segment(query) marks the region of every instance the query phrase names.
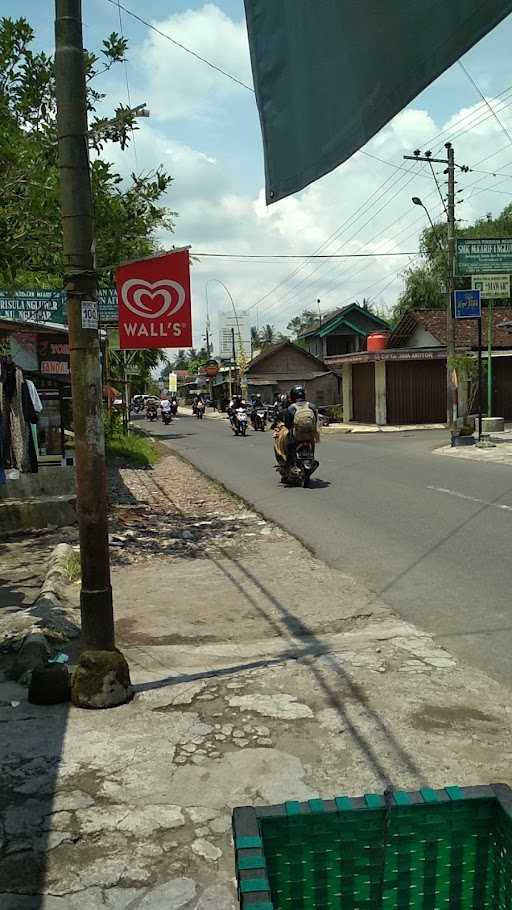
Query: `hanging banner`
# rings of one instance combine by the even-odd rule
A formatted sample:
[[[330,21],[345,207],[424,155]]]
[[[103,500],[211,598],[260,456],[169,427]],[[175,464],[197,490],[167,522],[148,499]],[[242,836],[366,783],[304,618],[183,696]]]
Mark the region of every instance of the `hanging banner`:
[[[177,393],[177,372],[170,372],[168,378],[168,391],[173,393]]]
[[[192,346],[191,300],[188,250],[180,250],[171,253],[130,263],[119,267],[116,271],[116,283],[118,296],[120,349],[169,348],[184,348]]]

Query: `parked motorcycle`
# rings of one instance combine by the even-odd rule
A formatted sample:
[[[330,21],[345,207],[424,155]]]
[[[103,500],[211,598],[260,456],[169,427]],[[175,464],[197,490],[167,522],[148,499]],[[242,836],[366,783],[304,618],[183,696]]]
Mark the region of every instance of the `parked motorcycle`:
[[[246,437],[248,418],[246,408],[239,407],[230,418],[231,426],[236,436],[241,435]]]

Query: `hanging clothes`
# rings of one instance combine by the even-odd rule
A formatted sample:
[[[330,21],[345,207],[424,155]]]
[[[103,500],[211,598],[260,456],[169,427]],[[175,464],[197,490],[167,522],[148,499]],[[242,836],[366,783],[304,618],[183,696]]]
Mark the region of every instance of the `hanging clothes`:
[[[41,413],[44,408],[36,388],[32,380],[26,378],[25,382],[26,382],[33,408],[37,416]],[[37,461],[39,454],[39,446],[37,428],[37,424],[34,422],[30,422],[31,433],[36,459]]]
[[[28,387],[21,370],[12,363],[7,363],[3,370],[2,382],[0,382],[0,411],[2,415],[2,443],[4,464],[17,469],[21,472],[38,472],[37,458],[30,423],[37,424],[37,415],[33,405]]]

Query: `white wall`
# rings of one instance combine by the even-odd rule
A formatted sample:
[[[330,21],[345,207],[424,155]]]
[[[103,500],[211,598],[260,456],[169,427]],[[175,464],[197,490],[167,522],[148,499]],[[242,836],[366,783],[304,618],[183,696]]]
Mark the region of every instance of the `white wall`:
[[[432,347],[445,347],[431,333],[425,330],[422,326],[418,325],[410,337],[406,347],[415,347],[419,348]]]

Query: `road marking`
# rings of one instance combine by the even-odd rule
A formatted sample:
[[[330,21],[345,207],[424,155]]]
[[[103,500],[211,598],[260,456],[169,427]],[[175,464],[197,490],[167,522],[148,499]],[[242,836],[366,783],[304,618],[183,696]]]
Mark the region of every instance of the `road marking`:
[[[431,485],[428,485],[427,489],[472,502],[494,508],[504,511],[508,511],[512,512],[512,506],[488,501],[456,491]]]

